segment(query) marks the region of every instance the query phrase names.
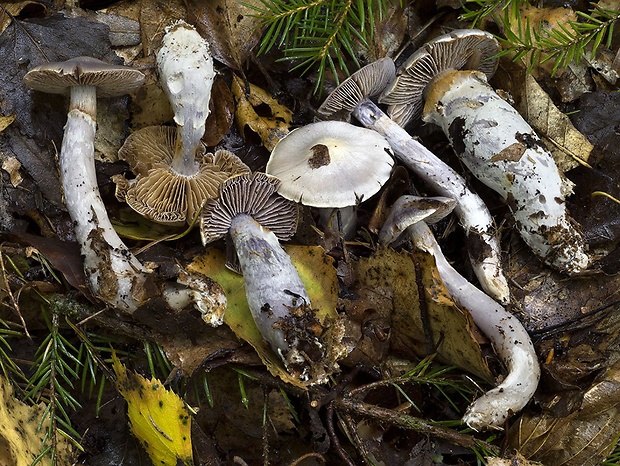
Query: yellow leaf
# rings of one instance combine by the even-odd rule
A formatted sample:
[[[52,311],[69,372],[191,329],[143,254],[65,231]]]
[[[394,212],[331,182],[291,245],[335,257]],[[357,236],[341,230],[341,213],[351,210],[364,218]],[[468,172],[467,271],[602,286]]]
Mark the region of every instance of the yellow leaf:
[[[246,126],[259,135],[265,147],[271,151],[277,142],[289,132],[289,126],[292,120],[292,112],[285,106],[279,103],[264,90],[250,83],[246,84],[242,79],[233,74],[232,91],[237,105],[236,112],[236,120],[242,134]],[[269,108],[271,116],[262,116],[257,113],[256,107],[263,105]]]
[[[302,388],[306,387],[303,383],[289,374],[283,366],[280,359],[264,340],[253,320],[246,298],[243,277],[225,268],[225,254],[218,249],[210,248],[203,255],[196,257],[188,267],[188,271],[201,273],[208,276],[220,284],[226,294],[227,304],[224,321],[238,337],[253,346],[268,370],[274,375],[291,384]],[[335,322],[338,318],[336,307],[338,296],[338,288],[336,272],[331,259],[321,247],[287,245],[285,249],[293,262],[308,293],[313,309],[317,310],[317,318],[323,323],[327,318]],[[336,347],[330,348],[335,354],[339,351]]]
[[[39,425],[46,406],[42,403],[38,405],[30,406],[14,398],[12,387],[4,377],[0,377],[0,417],[2,421],[0,425],[0,465],[30,465],[43,449],[46,435],[49,427],[49,416],[45,417],[43,424]],[[70,464],[69,460],[71,452],[70,446],[65,438],[57,436],[56,457],[58,464]],[[51,460],[49,456],[44,456],[38,464],[44,466],[51,465]]]
[[[155,378],[149,380],[133,372],[129,372],[114,355],[114,368],[117,378],[117,388],[119,392],[128,403],[128,415],[132,432],[144,447],[155,465],[170,466],[193,466],[191,436],[191,417],[182,400],[173,392],[166,389],[160,381]]]
[[[12,123],[13,123],[16,117],[13,115],[4,116],[0,115],[0,132],[1,132],[5,129]]]

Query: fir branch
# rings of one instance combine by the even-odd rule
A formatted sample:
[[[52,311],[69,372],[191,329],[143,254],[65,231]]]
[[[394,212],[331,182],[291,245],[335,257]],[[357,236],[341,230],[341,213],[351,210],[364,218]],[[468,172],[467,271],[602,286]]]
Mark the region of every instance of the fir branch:
[[[356,51],[357,46],[367,47],[373,36],[376,19],[381,20],[387,10],[390,0],[261,0],[264,8],[247,5],[255,10],[265,31],[257,54],[266,53],[275,47],[283,49],[284,59],[298,61],[293,68],[306,73],[316,68],[317,74],[315,92],[321,91],[328,69],[338,81],[338,69],[350,75],[347,65],[347,59],[351,59],[355,65],[359,67]]]
[[[580,62],[585,56],[594,56],[601,45],[610,48],[615,25],[620,19],[620,11],[605,9],[594,4],[587,12],[576,11],[577,19],[557,24],[549,29],[542,24],[532,27],[528,20],[523,20],[520,10],[529,3],[525,0],[472,0],[464,5],[465,12],[461,17],[472,22],[473,27],[491,15],[503,32],[505,38],[498,38],[503,44],[501,55],[510,55],[515,60],[526,58],[530,72],[534,66],[549,61],[553,61],[552,75],[571,64]],[[469,10],[468,4],[474,4],[477,8]]]

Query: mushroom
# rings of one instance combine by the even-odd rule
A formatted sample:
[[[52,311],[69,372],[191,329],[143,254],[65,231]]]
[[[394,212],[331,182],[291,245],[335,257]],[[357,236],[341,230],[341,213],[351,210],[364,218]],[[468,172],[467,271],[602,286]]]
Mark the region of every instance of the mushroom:
[[[399,75],[380,97],[380,102],[390,104],[388,113],[403,126],[412,118],[418,116],[423,106],[423,120],[440,126],[450,141],[457,154],[472,173],[486,185],[501,195],[511,209],[517,230],[533,252],[547,264],[562,272],[575,275],[589,266],[583,237],[566,210],[565,197],[572,192],[572,188],[560,172],[550,154],[534,131],[513,107],[500,97],[487,83],[487,78],[493,74],[497,61],[495,57],[500,48],[492,34],[477,30],[456,30],[431,41],[413,54],[404,65]]]
[[[391,59],[385,58],[361,68],[340,84],[325,100],[317,112],[324,118],[340,117],[348,119],[351,113],[363,125],[378,132],[387,139],[397,158],[440,195],[453,198],[458,201],[455,211],[467,235],[469,245],[468,252],[475,273],[486,292],[502,302],[509,302],[509,288],[501,267],[501,250],[495,232],[495,226],[490,213],[481,198],[468,188],[464,179],[455,171],[407,133],[403,128],[391,120],[369,97],[382,87],[388,78],[393,79],[395,75],[394,65]]]
[[[177,147],[178,129],[165,126],[149,126],[132,133],[125,141],[119,152],[119,158],[126,161],[137,176],[134,180],[126,181],[123,176],[114,180],[121,189],[116,191],[123,194],[119,197],[128,203],[131,208],[145,217],[159,223],[178,225],[193,222],[198,215],[204,200],[217,196],[219,185],[231,176],[244,173],[249,173],[250,169],[234,153],[224,150],[219,150],[214,153],[205,153],[204,145],[200,143],[196,162],[197,172],[190,175],[184,175],[174,170],[175,151]]]
[[[509,416],[521,410],[529,401],[536,390],[540,376],[540,367],[531,339],[520,321],[489,296],[471,284],[447,262],[427,223],[450,211],[450,204],[438,210],[434,216],[428,216],[429,199],[409,196],[400,199],[395,203],[379,235],[380,242],[391,243],[398,237],[400,232],[404,232],[416,247],[430,254],[434,257],[439,275],[446,288],[457,304],[471,313],[474,322],[493,344],[495,350],[504,363],[508,373],[498,385],[473,402],[468,408],[463,418],[464,422],[474,429],[500,428]],[[418,221],[419,216],[426,216],[425,221]],[[420,214],[416,216],[416,207],[419,207]]]
[[[278,191],[285,198],[305,205],[319,208],[322,226],[328,226],[334,209],[339,209],[345,237],[350,237],[355,230],[355,206],[376,194],[389,178],[394,163],[390,146],[383,136],[374,131],[337,121],[326,121],[314,123],[295,129],[280,140],[273,149],[265,171],[281,180]]]
[[[61,63],[52,63],[41,65],[29,71],[23,81],[32,89],[44,92],[70,95],[69,110],[60,153],[58,159],[67,210],[74,223],[76,238],[80,245],[84,261],[84,266],[93,294],[112,306],[132,313],[148,296],[148,271],[127,248],[113,228],[98,189],[94,159],[94,140],[96,128],[96,97],[109,97],[129,93],[143,84],[144,76],[140,71],[127,67],[107,64],[91,57],[78,57]]]
[[[166,28],[157,59],[160,81],[173,108],[177,128],[159,127],[148,127],[131,134],[119,152],[119,157],[127,161],[137,177],[129,183],[125,196],[127,203],[140,214],[156,222],[176,225],[193,222],[205,199],[216,195],[219,184],[233,174],[250,171],[242,162],[229,152],[213,155],[205,155],[205,147],[201,140],[205,131],[205,123],[210,111],[209,105],[215,72],[207,43],[193,27],[181,20]],[[234,167],[230,172],[220,169],[222,164]],[[148,162],[149,152],[153,152],[152,161]],[[144,170],[144,163],[151,169]],[[117,182],[123,183],[121,178]]]
[[[326,338],[327,328],[317,317],[304,286],[291,260],[281,246],[279,240],[287,240],[296,232],[298,217],[298,206],[276,193],[279,183],[275,177],[262,173],[238,175],[221,184],[219,198],[208,200],[203,209],[200,224],[202,240],[204,245],[228,235],[234,245],[244,279],[247,301],[254,320],[263,337],[282,360],[288,372],[302,382],[309,384],[322,383],[338,367],[332,362]]]

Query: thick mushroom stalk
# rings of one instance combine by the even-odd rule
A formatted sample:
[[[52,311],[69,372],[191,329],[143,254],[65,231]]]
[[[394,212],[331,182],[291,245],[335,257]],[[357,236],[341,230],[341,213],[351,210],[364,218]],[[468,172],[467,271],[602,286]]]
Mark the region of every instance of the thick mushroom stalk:
[[[221,185],[219,199],[210,199],[205,205],[200,223],[203,245],[229,235],[234,244],[244,281],[247,300],[252,316],[264,339],[281,358],[288,372],[300,381],[309,384],[324,383],[328,375],[336,370],[335,355],[328,346],[328,326],[317,318],[316,310],[312,308],[309,297],[294,265],[279,243],[279,239],[288,239],[295,233],[298,213],[296,204],[282,197],[276,193],[279,182],[277,178],[261,173],[235,176]]]
[[[524,241],[544,262],[561,271],[571,274],[584,270],[588,264],[588,257],[584,250],[584,239],[567,213],[565,197],[573,191],[570,184],[560,173],[552,157],[534,131],[513,107],[503,99],[487,84],[485,75],[479,72],[451,70],[443,73],[430,85],[424,109],[423,119],[440,126],[465,164],[476,177],[503,197],[513,213],[516,227]]]
[[[90,283],[91,291],[105,302],[117,308],[127,311],[133,311],[147,297],[143,295],[148,272],[124,244],[112,226],[98,188],[94,159],[94,140],[96,128],[96,88],[92,86],[74,86],[71,91],[71,101],[59,157],[59,163],[67,211],[74,222],[75,234],[84,258],[84,268]]]
[[[536,390],[540,376],[540,367],[531,339],[520,321],[489,296],[471,284],[450,265],[443,254],[428,225],[409,214],[405,216],[401,214],[402,204],[396,203],[378,238],[384,242],[391,242],[394,238],[394,219],[411,218],[412,222],[406,228],[405,232],[416,247],[434,256],[438,272],[446,288],[457,304],[471,313],[474,322],[489,339],[498,355],[506,366],[507,374],[500,384],[473,402],[468,408],[463,418],[464,423],[475,429],[501,428],[502,424],[513,414],[521,410],[529,401]],[[422,205],[426,210],[429,201],[422,198]],[[402,230],[403,225],[399,225],[398,231]],[[411,201],[407,206],[411,210]]]
[[[329,95],[317,111],[325,118],[343,117],[347,119],[352,115],[365,127],[376,131],[387,139],[397,159],[429,185],[431,189],[440,195],[453,198],[458,202],[455,211],[466,233],[468,240],[468,252],[473,269],[484,290],[503,303],[509,302],[510,291],[501,264],[501,251],[490,212],[480,197],[468,188],[464,179],[455,171],[410,135],[371,101],[370,97],[381,92],[395,76],[394,64],[390,58],[384,58],[362,68],[349,77]]]

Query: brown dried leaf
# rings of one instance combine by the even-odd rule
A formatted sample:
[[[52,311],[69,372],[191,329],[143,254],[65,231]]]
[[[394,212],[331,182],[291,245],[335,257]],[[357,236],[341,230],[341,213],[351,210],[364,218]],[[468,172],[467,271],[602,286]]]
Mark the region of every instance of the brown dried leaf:
[[[485,363],[479,343],[479,338],[470,315],[459,309],[449,295],[440,279],[431,255],[416,252],[414,256],[406,252],[398,253],[388,248],[379,248],[372,257],[360,259],[355,266],[359,282],[356,288],[356,292],[366,289],[371,290],[378,300],[366,304],[371,308],[376,305],[385,312],[391,311],[392,332],[390,345],[397,351],[412,352],[421,357],[428,356],[415,273],[414,260],[419,260],[421,275],[420,279],[426,292],[424,297],[428,312],[428,321],[432,337],[432,344],[442,361],[449,363],[475,374],[489,381],[493,379],[489,369]]]
[[[189,22],[195,25],[197,29],[208,41],[214,58],[235,70],[241,71],[252,50],[260,38],[263,30],[260,26],[260,19],[254,16],[257,11],[246,5],[253,5],[259,8],[265,8],[261,0],[211,0],[207,1],[201,0],[185,0],[189,14]]]
[[[155,56],[156,51],[161,47],[161,41],[165,28],[173,22],[177,20],[186,18],[187,12],[184,4],[182,0],[173,0],[162,2],[155,2],[151,0],[143,0],[141,3],[140,15],[139,20],[141,28],[143,51],[145,57]]]
[[[242,79],[235,75],[233,75],[232,90],[237,106],[235,115],[237,123],[242,135],[246,126],[253,131],[258,134],[266,148],[271,151],[277,142],[289,132],[289,126],[292,120],[292,112],[286,107],[273,98],[263,89],[250,83],[247,84],[248,93],[246,93],[246,85]],[[258,113],[256,108],[260,106],[267,106],[270,111],[270,116],[263,116]]]
[[[518,449],[524,456],[540,461],[547,466],[593,466],[598,465],[612,452],[620,427],[620,363],[616,364],[608,369],[600,381],[593,384],[585,394],[580,408],[565,417],[555,418],[545,413],[538,415],[528,413],[523,415],[510,430],[508,436],[511,447]]]
[[[210,147],[216,146],[220,142],[229,131],[234,119],[235,107],[231,91],[224,80],[221,75],[217,75],[213,83],[212,96],[210,102],[210,113],[206,121],[205,129],[205,133],[202,139],[205,144]]]

